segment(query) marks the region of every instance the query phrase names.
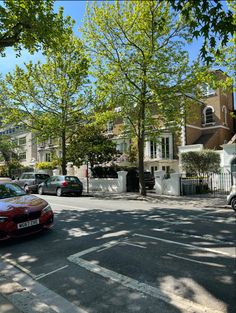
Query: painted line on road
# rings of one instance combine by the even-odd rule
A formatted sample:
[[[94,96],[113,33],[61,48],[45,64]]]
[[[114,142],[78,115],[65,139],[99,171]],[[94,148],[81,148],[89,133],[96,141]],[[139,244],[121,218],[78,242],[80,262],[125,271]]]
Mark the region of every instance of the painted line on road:
[[[205,262],[192,259],[184,257],[179,256],[174,254],[168,253],[167,254],[167,255],[175,258],[181,259],[192,262],[204,265],[208,265],[214,267],[225,267],[224,265],[215,263]]]
[[[236,257],[232,254],[230,254],[226,252],[220,251],[214,249],[202,247],[199,247],[194,245],[182,243],[170,240],[159,238],[157,237],[140,234],[135,233],[133,236],[137,236],[141,237],[155,240],[164,242],[178,245],[188,247],[192,249],[196,249],[206,251],[217,254],[223,255],[228,257],[232,258]]]
[[[184,312],[191,312],[196,311],[199,313],[222,313],[222,311],[215,310],[192,301],[181,297],[172,293],[165,292],[160,289],[139,281],[105,268],[91,262],[78,257],[78,254],[74,254],[67,258],[69,261],[74,263],[91,272],[101,276],[107,279],[109,279],[128,288],[147,295],[158,299],[164,302],[180,309]],[[92,249],[88,249],[79,253],[84,255],[89,252],[85,252]],[[93,247],[93,251],[97,250],[97,247]]]
[[[121,241],[121,244],[130,245],[132,246],[141,248],[145,249],[148,248],[142,245],[132,243],[127,241],[123,241],[122,243]]]
[[[195,235],[187,233],[182,233],[174,231],[169,230],[166,228],[154,228],[151,230],[159,232],[165,232],[171,234],[178,235],[182,237],[188,238],[188,237],[200,239],[204,239],[210,241],[218,243],[223,243],[225,245],[233,245],[236,243],[232,241],[228,241],[226,242],[222,240],[218,239],[216,239],[210,235],[206,234],[206,235],[199,236],[201,235]]]
[[[107,243],[94,247],[84,250],[73,255],[76,258],[78,258],[85,255],[96,251],[99,252],[110,248],[120,243],[122,241],[118,240],[113,240],[115,241],[111,241]]]
[[[23,272],[28,275],[32,278],[34,279],[38,276],[35,275],[27,269],[15,261],[8,258],[2,257],[3,260],[8,263],[17,268]]]
[[[70,208],[74,209],[78,211],[91,210],[91,208],[87,208],[77,207],[76,205],[72,206],[73,205],[68,205],[56,203],[54,203],[49,200],[48,200],[50,203],[50,205],[63,207]]]
[[[55,273],[68,267],[70,265],[65,265],[65,266],[58,268],[52,271],[45,274],[46,273],[43,273],[35,277],[35,280],[38,280],[48,276]]]

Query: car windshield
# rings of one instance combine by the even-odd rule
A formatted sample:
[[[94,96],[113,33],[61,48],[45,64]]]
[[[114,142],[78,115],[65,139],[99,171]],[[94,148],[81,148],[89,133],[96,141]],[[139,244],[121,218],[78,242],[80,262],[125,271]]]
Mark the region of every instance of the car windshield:
[[[0,184],[0,199],[10,198],[13,197],[26,195],[25,191],[22,188],[15,184],[11,184],[5,183],[7,184]]]
[[[35,175],[36,179],[41,179],[45,180],[49,178],[50,176],[46,174],[37,174]]]
[[[65,179],[66,181],[75,183],[79,183],[80,181],[77,177],[71,176],[66,176]]]

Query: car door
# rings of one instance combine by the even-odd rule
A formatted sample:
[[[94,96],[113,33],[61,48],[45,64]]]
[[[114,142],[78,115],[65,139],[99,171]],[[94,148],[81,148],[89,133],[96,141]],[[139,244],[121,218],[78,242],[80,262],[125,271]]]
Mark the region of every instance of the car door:
[[[48,178],[48,179],[44,181],[43,186],[43,192],[46,193],[51,193],[51,180],[54,178],[52,177]]]
[[[52,194],[56,192],[56,188],[57,184],[56,179],[57,181],[57,176],[53,176],[51,177],[46,181],[49,181],[48,186],[48,193],[52,193]]]
[[[28,174],[22,174],[17,182],[18,185],[22,187],[24,187],[25,183],[27,182]]]

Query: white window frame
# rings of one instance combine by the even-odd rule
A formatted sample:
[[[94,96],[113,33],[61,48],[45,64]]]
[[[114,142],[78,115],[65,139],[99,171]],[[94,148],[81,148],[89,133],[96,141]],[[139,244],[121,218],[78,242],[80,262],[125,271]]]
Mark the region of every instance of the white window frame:
[[[213,107],[211,106],[206,106],[203,110],[203,124],[201,125],[205,126],[210,125],[215,125],[214,117],[214,113],[215,111]],[[211,109],[212,113],[212,122],[207,122],[206,117],[206,111],[209,109]]]

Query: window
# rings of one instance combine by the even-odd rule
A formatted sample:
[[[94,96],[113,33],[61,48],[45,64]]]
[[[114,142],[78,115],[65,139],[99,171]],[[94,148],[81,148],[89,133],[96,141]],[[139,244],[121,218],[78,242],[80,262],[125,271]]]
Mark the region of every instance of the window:
[[[158,170],[158,167],[156,166],[152,166],[151,168],[151,172],[154,176],[154,172]]]
[[[51,153],[46,153],[45,158],[46,163],[47,162],[51,162]]]
[[[203,113],[203,124],[214,124],[214,111],[213,107],[209,106],[208,106],[204,108]]]
[[[26,143],[26,137],[23,137],[19,138],[19,145],[25,145]]]
[[[117,145],[117,149],[121,154],[122,152],[122,154],[127,152],[127,143],[124,141],[122,142]]]
[[[150,141],[150,155],[151,159],[153,159],[157,158],[157,143],[153,141]]]
[[[21,152],[20,154],[19,152],[19,157],[20,161],[26,160],[26,152]]]
[[[227,125],[227,110],[226,106],[224,106],[222,107],[223,119],[222,117],[223,121],[223,124],[226,125]]]
[[[205,96],[215,95],[215,90],[211,88],[208,84],[204,84],[201,86],[202,94]]]
[[[165,171],[166,175],[165,173],[165,178],[169,178],[170,176],[170,166],[162,166],[162,170]]]
[[[107,131],[108,133],[112,133],[113,131],[113,121],[109,121],[107,124]]]
[[[162,155],[162,159],[169,159],[170,155],[170,142],[169,137],[163,137],[161,141],[161,147]]]

